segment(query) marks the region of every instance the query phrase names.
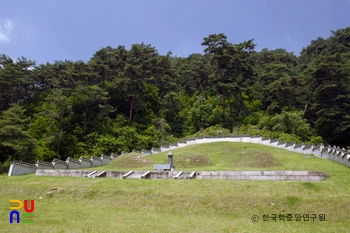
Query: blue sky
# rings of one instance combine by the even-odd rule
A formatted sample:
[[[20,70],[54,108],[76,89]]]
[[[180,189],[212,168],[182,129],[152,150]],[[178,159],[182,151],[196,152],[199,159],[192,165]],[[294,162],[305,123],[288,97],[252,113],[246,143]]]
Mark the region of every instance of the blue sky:
[[[283,48],[298,55],[302,48],[307,46],[314,39],[321,37],[327,38],[331,35],[330,31],[350,26],[350,0],[58,0],[12,0],[2,2],[0,8],[0,54],[5,54],[14,59],[23,56],[29,59],[36,60],[38,64],[60,60],[79,60],[88,61],[97,50],[107,46],[116,47],[124,44],[128,50],[133,43],[141,43],[150,44],[156,48],[160,54],[165,54],[169,51],[178,56],[186,56],[192,53],[203,53],[204,48],[201,44],[204,38],[210,34],[223,33],[228,37],[228,41],[232,43],[239,43],[252,38],[257,46],[255,50],[259,51],[263,48]]]

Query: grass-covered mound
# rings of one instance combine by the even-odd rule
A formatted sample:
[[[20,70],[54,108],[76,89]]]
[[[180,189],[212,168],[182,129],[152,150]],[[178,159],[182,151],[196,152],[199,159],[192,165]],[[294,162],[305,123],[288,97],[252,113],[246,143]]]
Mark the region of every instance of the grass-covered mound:
[[[302,155],[288,151],[258,144],[248,143],[218,142],[213,143],[198,144],[172,150],[173,154],[175,169],[196,170],[255,170],[259,169],[264,170],[283,170],[283,164],[286,159],[292,162],[296,159],[298,160],[302,158]],[[161,153],[148,156],[154,163],[167,163],[167,152],[163,152]]]
[[[197,167],[210,166],[214,164],[209,158],[197,152],[194,152],[186,154],[184,153],[180,153],[177,155],[173,157],[173,162],[176,168],[188,168]]]
[[[303,154],[293,152],[268,146],[250,143],[228,142],[216,142],[214,143],[200,144],[188,146],[171,150],[173,153],[174,164],[177,170],[192,171],[226,171],[249,170],[314,170],[318,166],[324,167],[318,171],[327,171],[322,159],[305,159]],[[135,153],[125,154],[112,161],[108,166],[94,167],[94,170],[154,170],[153,165],[168,163],[168,151],[146,156]]]
[[[240,154],[234,156],[228,155],[224,157],[219,161],[221,162],[228,163],[230,166],[235,167],[254,167],[259,168],[272,167],[281,165],[279,161],[274,157],[270,154],[264,151],[253,150],[249,149],[245,149],[238,153]]]
[[[139,153],[127,153],[129,154],[125,154],[118,157],[109,163],[106,167],[110,169],[115,168],[115,169],[122,168],[133,168],[144,167],[148,167],[153,165],[153,162],[146,156]]]

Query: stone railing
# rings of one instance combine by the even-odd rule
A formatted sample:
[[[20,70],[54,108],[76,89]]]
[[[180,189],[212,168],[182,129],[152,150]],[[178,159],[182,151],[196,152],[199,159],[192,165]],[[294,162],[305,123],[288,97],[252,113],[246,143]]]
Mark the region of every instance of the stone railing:
[[[218,137],[210,137],[196,138],[180,141],[175,144],[165,145],[158,148],[153,148],[150,150],[141,150],[141,154],[148,155],[155,154],[191,145],[198,144],[216,142],[238,142],[255,143],[275,147],[298,153],[307,154],[312,154],[317,157],[325,159],[329,159],[339,163],[350,168],[350,151],[334,146],[315,145],[311,144],[309,145],[290,143],[274,139],[266,138],[259,136],[249,136],[246,135],[242,136]],[[101,155],[101,157],[91,156],[90,160],[86,158],[81,158],[78,160],[67,159],[66,166],[59,160],[55,160],[52,162],[53,168],[46,163],[39,161],[34,165],[25,163],[17,161],[12,162],[8,174],[10,176],[27,174],[36,172],[36,169],[58,169],[62,170],[67,169],[77,169],[93,167],[105,165],[118,156],[118,155],[113,154],[110,156]],[[74,163],[74,165],[69,166],[69,163]]]

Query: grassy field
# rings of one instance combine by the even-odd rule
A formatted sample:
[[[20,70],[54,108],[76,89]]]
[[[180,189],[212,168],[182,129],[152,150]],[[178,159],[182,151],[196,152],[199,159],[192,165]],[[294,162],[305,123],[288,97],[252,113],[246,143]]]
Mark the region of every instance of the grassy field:
[[[321,182],[254,181],[214,180],[125,180],[101,178],[39,177],[32,175],[9,177],[5,175],[0,175],[0,211],[1,217],[0,232],[350,232],[350,169],[335,162],[316,158],[303,158],[303,155],[265,146],[246,143],[210,143],[173,150],[175,166],[179,170],[308,170],[328,172],[329,178]],[[166,152],[146,157],[136,154],[127,154],[99,170],[143,170],[152,169],[151,163],[167,163]],[[35,222],[31,224],[9,224],[9,199],[35,199]],[[325,214],[326,221],[320,221],[319,218],[299,221],[295,219],[295,214],[318,214]],[[273,214],[282,215],[293,214],[293,221],[281,220],[277,218],[276,222],[271,218]],[[256,223],[251,220],[254,214],[260,218]],[[263,214],[269,215],[268,221],[263,221]]]

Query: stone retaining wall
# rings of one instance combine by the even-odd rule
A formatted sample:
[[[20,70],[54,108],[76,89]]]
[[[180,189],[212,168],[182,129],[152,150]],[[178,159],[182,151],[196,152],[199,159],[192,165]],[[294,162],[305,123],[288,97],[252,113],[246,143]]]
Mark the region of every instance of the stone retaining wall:
[[[287,180],[296,181],[320,181],[326,178],[328,174],[324,172],[300,171],[225,171],[221,172],[196,172],[196,179],[218,179],[241,180],[274,180],[289,181]]]
[[[287,181],[320,181],[326,178],[328,174],[324,172],[310,171],[196,171],[193,177],[196,179],[204,179],[237,180],[264,180]],[[129,179],[141,179],[142,175],[149,174],[147,177],[149,179],[173,179],[181,171],[110,171],[106,171],[106,177],[110,178]],[[35,175],[42,176],[60,176],[83,177],[88,177],[86,176],[94,171],[88,170],[37,170]],[[192,172],[187,171],[185,172],[181,172],[181,175],[176,178],[178,179],[189,179],[189,177]],[[128,177],[124,175],[129,174]]]
[[[93,171],[91,170],[37,170],[36,173],[37,176],[62,176],[79,177],[84,177]]]

